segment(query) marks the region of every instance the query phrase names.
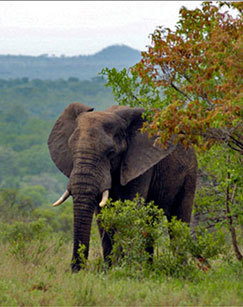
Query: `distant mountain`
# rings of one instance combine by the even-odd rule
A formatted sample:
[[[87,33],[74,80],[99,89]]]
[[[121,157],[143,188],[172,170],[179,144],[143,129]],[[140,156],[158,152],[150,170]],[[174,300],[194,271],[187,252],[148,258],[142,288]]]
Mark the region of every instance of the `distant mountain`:
[[[93,55],[82,55],[70,57],[62,56],[60,57],[44,55],[36,56],[10,55],[0,55],[0,79],[13,79],[26,77],[30,79],[54,80],[59,79],[67,79],[71,77],[77,78],[80,80],[89,80],[97,76],[101,69],[107,67],[111,68],[114,67],[118,69],[132,66],[139,61],[141,56],[139,51],[124,45],[113,45],[115,46],[110,46]]]
[[[124,45],[114,45],[106,48],[97,53],[92,56],[94,60],[103,61],[103,60],[115,62],[122,61],[127,62],[125,61],[129,61],[133,62],[136,61],[140,59],[140,51],[136,50]]]

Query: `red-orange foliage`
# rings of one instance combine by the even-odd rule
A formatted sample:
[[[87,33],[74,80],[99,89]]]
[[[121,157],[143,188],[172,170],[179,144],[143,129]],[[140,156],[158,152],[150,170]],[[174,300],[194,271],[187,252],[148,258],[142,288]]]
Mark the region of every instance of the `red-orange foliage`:
[[[243,93],[242,89],[243,71],[243,25],[242,16],[243,2],[222,3],[203,2],[200,9],[189,10],[182,6],[180,13],[180,18],[175,31],[168,28],[158,27],[151,36],[152,42],[147,51],[142,53],[142,60],[132,68],[132,72],[138,74],[143,83],[149,83],[153,87],[164,87],[166,96],[171,100],[168,106],[162,109],[155,108],[149,122],[145,123],[144,129],[152,135],[157,135],[160,142],[165,143],[173,134],[177,134],[177,140],[182,141],[185,145],[194,144],[205,150],[215,142],[224,141],[234,149],[243,153],[242,125],[242,115]],[[225,5],[231,10],[235,10],[239,13],[234,17],[227,11],[220,12]]]

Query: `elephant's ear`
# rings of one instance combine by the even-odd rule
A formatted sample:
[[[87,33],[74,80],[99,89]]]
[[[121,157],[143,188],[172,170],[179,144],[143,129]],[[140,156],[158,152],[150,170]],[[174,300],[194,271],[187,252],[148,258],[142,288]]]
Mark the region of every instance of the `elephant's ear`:
[[[53,161],[62,173],[63,172],[68,178],[72,170],[72,162],[71,153],[68,146],[68,141],[75,128],[76,123],[75,122],[77,117],[83,112],[88,112],[93,111],[93,109],[83,104],[75,102],[69,105],[63,112],[57,120],[49,136],[48,141],[48,145],[51,157]]]
[[[154,146],[154,140],[150,138],[149,139],[147,134],[142,134],[138,129],[142,127],[143,119],[141,115],[145,111],[141,108],[137,108],[133,109],[127,108],[119,108],[114,112],[125,119],[128,125],[127,127],[129,136],[129,141],[128,148],[124,156],[124,158],[121,164],[121,176],[120,180],[122,185],[126,185],[127,183],[141,175],[167,156],[175,150],[176,146],[172,142],[168,142],[167,149],[164,149],[159,146]]]

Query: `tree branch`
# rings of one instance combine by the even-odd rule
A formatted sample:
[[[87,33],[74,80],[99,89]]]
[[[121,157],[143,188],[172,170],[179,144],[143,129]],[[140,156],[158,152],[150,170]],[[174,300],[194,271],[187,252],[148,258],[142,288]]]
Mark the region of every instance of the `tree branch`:
[[[231,233],[233,247],[237,258],[240,262],[243,258],[243,257],[238,247],[238,243],[237,243],[235,227],[233,225],[233,221],[229,205],[230,198],[229,193],[229,182],[226,189],[225,199],[226,215],[226,219],[228,220],[230,233]],[[230,180],[230,174],[231,173],[227,172],[226,179],[227,182],[231,181]],[[233,189],[233,193],[232,194],[231,199],[234,200],[234,196],[236,188],[236,184]],[[226,162],[228,165],[230,162],[230,157],[228,154]]]
[[[207,94],[206,93],[202,93],[204,94],[199,96],[206,101],[212,109],[213,107],[214,109],[214,106],[208,98]],[[191,85],[192,83],[189,77],[184,73],[182,73],[182,75]]]
[[[231,203],[233,204],[235,199],[235,195],[237,187],[237,184],[234,184],[232,193],[231,198]]]
[[[184,73],[181,75],[190,83],[192,83],[189,77]]]
[[[243,143],[236,139],[231,135],[228,137],[231,138],[233,143],[243,149]]]
[[[205,93],[204,92],[202,96],[201,94],[201,98],[205,100],[209,105],[211,108],[212,109],[215,107],[208,98],[207,94]]]
[[[228,146],[232,149],[239,152],[241,154],[243,154],[243,150],[239,149],[238,149],[234,147],[229,143],[228,142]]]
[[[177,91],[183,95],[190,101],[192,101],[192,100],[189,96],[174,85],[172,81],[170,83],[172,87],[173,88]]]

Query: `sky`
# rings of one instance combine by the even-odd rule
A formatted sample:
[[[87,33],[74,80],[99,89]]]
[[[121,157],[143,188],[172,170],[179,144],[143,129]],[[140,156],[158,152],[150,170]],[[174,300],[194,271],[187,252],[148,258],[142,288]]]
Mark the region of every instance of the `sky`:
[[[126,45],[139,50],[146,50],[146,46],[150,44],[149,34],[153,33],[157,26],[164,26],[173,28],[178,20],[180,7],[184,6],[189,9],[193,9],[200,6],[201,1],[0,1],[0,54],[29,55],[38,55],[45,54],[58,56],[62,55],[69,56],[93,54],[108,46],[116,44]]]

